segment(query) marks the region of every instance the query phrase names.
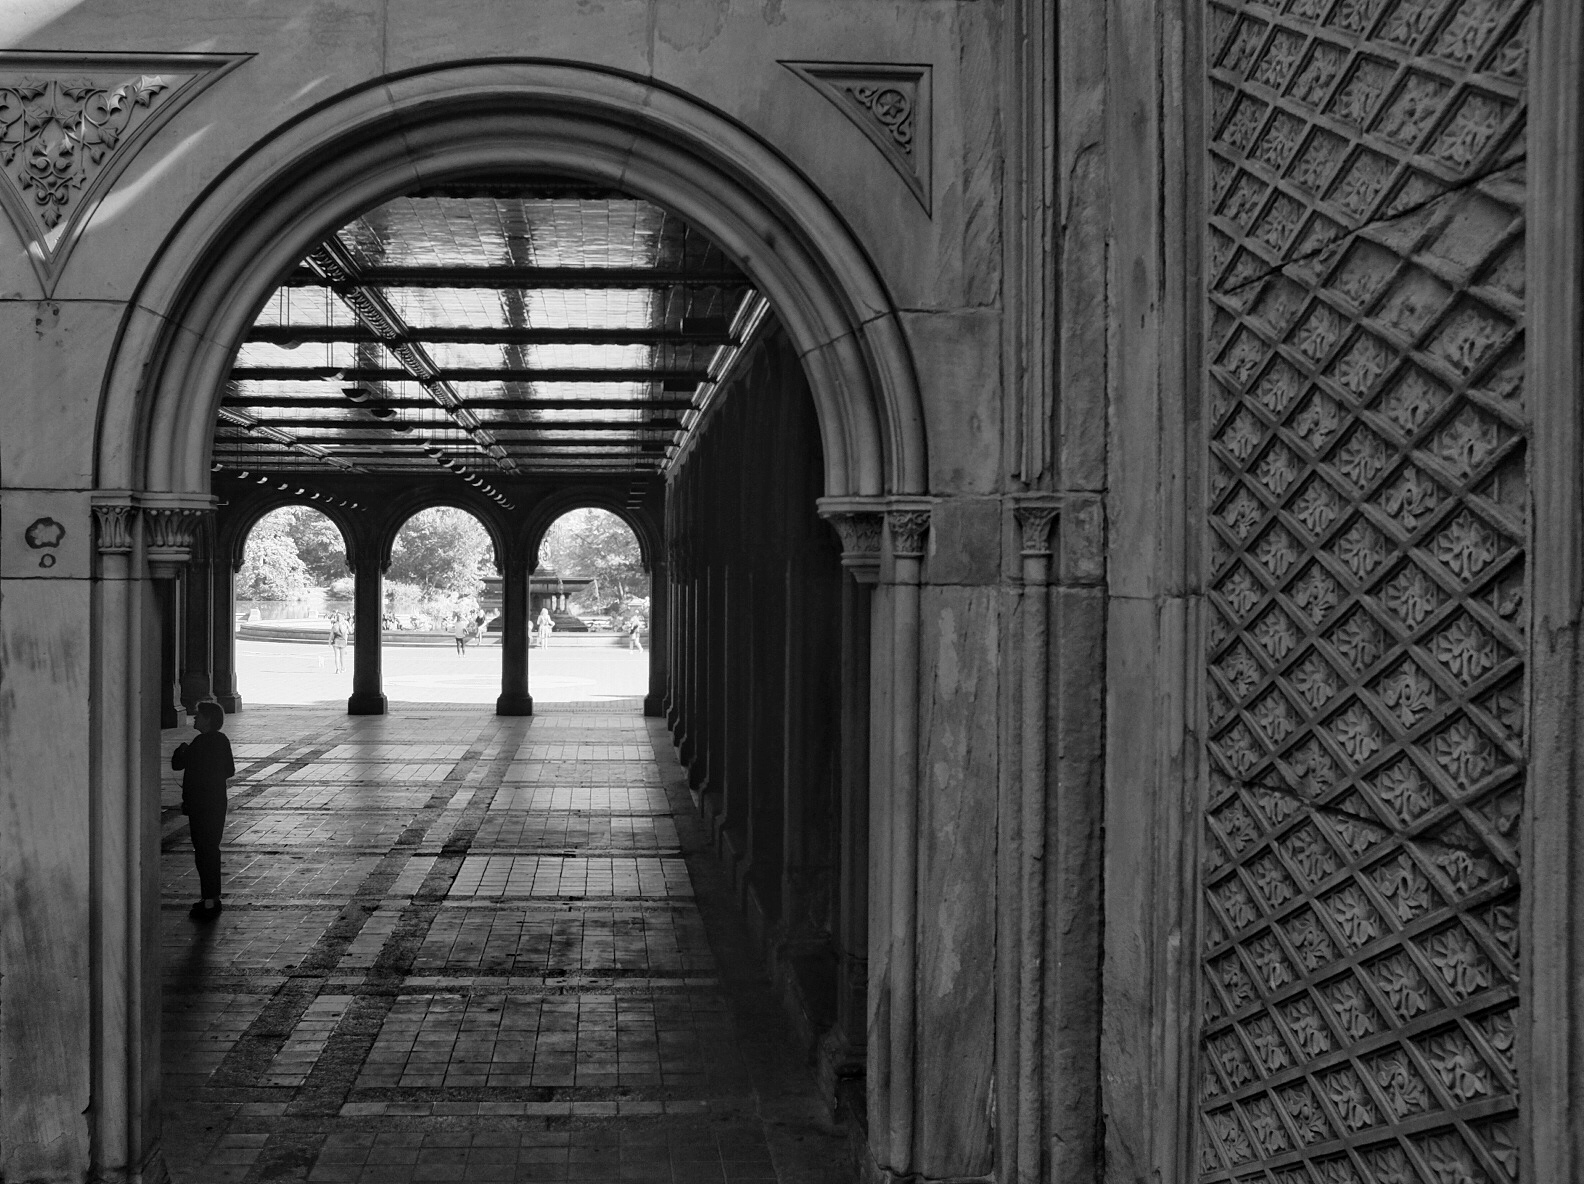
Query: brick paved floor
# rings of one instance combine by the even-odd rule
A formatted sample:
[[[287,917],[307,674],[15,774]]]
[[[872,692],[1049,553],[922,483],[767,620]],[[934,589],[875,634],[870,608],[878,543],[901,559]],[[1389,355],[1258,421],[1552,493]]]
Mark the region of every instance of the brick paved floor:
[[[163,804],[164,1144],[176,1184],[468,1181],[607,1181],[640,1184],[835,1184],[852,1179],[845,1135],[830,1123],[791,1044],[715,863],[664,734],[630,701],[545,703],[533,719],[498,718],[475,706],[395,703],[390,717],[350,717],[320,707],[254,707],[227,720],[238,762],[224,847],[227,911],[209,928],[185,917],[197,887],[175,774],[167,772]],[[191,731],[167,732],[167,751]]]

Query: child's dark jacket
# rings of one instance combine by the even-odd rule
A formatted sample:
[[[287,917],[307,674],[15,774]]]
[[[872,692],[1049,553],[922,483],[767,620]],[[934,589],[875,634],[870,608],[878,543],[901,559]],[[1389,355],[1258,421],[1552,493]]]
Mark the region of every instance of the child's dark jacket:
[[[229,739],[223,731],[200,733],[191,741],[178,747],[171,757],[172,769],[185,770],[182,785],[183,812],[194,806],[202,808],[225,804],[226,781],[236,773]]]

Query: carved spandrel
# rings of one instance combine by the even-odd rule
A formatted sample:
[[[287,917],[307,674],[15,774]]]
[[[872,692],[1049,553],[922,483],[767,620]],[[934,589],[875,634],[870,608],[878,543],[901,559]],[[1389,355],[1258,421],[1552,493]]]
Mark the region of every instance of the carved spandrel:
[[[191,54],[153,55],[10,52],[0,52],[0,202],[29,247],[29,254],[46,292],[51,291],[93,210],[139,147],[171,116],[223,73],[245,60],[245,55]]]
[[[1492,197],[1521,187],[1523,32],[1532,4],[1486,0],[1296,0],[1283,6],[1212,1],[1210,8],[1209,244],[1210,600],[1206,681],[1212,783],[1207,804],[1198,1167],[1205,1184],[1268,1174],[1279,1180],[1515,1180],[1517,1081],[1502,1026],[1457,1018],[1471,999],[1485,1016],[1510,1016],[1518,991],[1516,835],[1525,777],[1522,735],[1523,573],[1522,259],[1512,240],[1522,200]],[[1466,178],[1490,173],[1498,188],[1476,192]]]
[[[932,204],[931,66],[923,65],[801,61],[781,63],[832,102],[876,146],[928,214]]]

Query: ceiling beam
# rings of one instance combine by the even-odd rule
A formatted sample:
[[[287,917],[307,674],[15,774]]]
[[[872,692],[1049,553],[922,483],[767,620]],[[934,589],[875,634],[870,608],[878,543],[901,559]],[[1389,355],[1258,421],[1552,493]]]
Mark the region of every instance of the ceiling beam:
[[[521,399],[468,399],[461,405],[468,410],[613,410],[684,411],[694,409],[691,399],[661,399],[643,400],[594,398],[582,399],[534,397]],[[384,407],[396,409],[434,409],[433,401],[426,399],[374,399],[364,402],[354,402],[343,397],[328,398],[310,397],[233,395],[225,398],[221,406],[231,408],[341,409],[345,410]]]
[[[706,272],[656,268],[469,266],[357,266],[354,286],[477,289],[570,289],[749,286],[750,280],[739,271]],[[285,287],[324,287],[326,278],[310,268],[300,268],[289,274]],[[344,281],[332,281],[333,288],[343,286]]]
[[[338,239],[332,236],[309,253],[306,266],[323,281],[335,284],[338,297],[367,329],[387,339],[410,337],[410,332],[398,313],[377,289],[363,284],[355,261]],[[460,408],[460,397],[447,381],[439,377],[438,369],[420,344],[391,344],[388,348],[413,377],[422,383],[426,392],[460,427],[471,435],[479,454],[491,458],[507,472],[513,471],[513,464],[470,412]]]
[[[547,382],[600,384],[626,382],[702,382],[708,378],[708,370],[572,369],[510,368],[436,368],[427,382]],[[233,381],[336,381],[348,383],[413,381],[416,376],[404,368],[306,366],[302,367],[235,367],[230,376]]]
[[[439,344],[539,344],[640,345],[663,344],[718,346],[730,342],[730,336],[724,327],[718,331],[677,331],[659,327],[651,329],[591,329],[581,328],[549,329],[504,326],[472,328],[411,328],[406,340]],[[372,343],[386,341],[364,325],[332,326],[255,325],[246,337],[248,341],[275,344],[310,343]]]
[[[679,419],[658,420],[562,421],[532,421],[528,422],[485,420],[483,425],[494,434],[507,434],[546,430],[671,432],[683,430],[686,425]],[[385,428],[395,431],[394,425],[400,423],[413,432],[456,431],[450,425],[409,421],[372,419],[333,420],[321,418],[271,416],[258,421],[263,425],[276,428],[308,428],[328,431],[363,430]]]

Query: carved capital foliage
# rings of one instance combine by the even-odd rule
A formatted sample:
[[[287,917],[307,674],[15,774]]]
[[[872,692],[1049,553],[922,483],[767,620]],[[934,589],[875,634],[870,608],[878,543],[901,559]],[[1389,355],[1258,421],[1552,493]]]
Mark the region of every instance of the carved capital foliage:
[[[203,54],[112,54],[0,52],[0,203],[28,245],[30,257],[46,294],[50,293],[93,210],[144,142],[166,121],[217,78],[246,59],[247,55]]]
[[[199,508],[174,506],[176,507],[144,507],[142,511],[147,555],[152,573],[158,578],[172,578],[179,567],[191,560],[195,536],[202,528],[205,518],[211,511]]]
[[[1048,556],[1052,550],[1052,528],[1057,518],[1057,507],[1050,505],[1019,505],[1014,510],[1014,516],[1019,526],[1021,537],[1021,554],[1030,557]]]
[[[95,522],[97,549],[102,554],[128,554],[133,550],[137,508],[129,504],[95,504],[93,508]]]
[[[924,554],[926,538],[930,524],[931,511],[925,510],[897,510],[888,512],[886,518],[891,534],[893,556],[897,558],[920,558]]]
[[[931,211],[931,66],[912,64],[788,61],[781,63],[826,97],[875,144],[927,213]]]

